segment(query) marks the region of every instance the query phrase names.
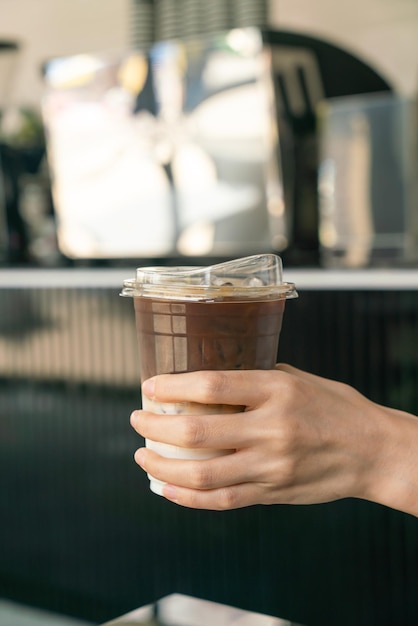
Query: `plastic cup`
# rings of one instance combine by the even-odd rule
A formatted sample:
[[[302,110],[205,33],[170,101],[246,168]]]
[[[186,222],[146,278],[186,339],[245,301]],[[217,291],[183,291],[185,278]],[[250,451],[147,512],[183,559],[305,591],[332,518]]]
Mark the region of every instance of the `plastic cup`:
[[[152,267],[138,268],[134,279],[125,281],[121,295],[133,297],[139,349],[140,375],[142,381],[157,374],[186,372],[200,370],[272,369],[276,362],[281,328],[286,299],[297,297],[295,285],[283,281],[281,258],[272,254],[252,256],[206,267]],[[143,408],[161,414],[206,414],[235,413],[241,411],[242,407],[222,405],[207,405],[195,403],[158,403],[143,396]],[[145,445],[165,457],[196,459],[203,459],[230,453],[230,450],[190,449],[147,440]],[[163,484],[149,475],[151,491],[160,495]]]

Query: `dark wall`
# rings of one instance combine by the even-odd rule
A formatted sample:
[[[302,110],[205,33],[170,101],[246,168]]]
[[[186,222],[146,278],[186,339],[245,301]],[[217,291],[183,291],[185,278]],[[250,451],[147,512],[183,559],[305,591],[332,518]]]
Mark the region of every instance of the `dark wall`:
[[[314,626],[416,625],[418,621],[418,519],[370,503],[350,500],[315,506],[283,506],[257,507],[222,513],[182,509],[150,493],[145,475],[134,464],[132,455],[141,442],[129,425],[129,412],[140,404],[132,303],[117,297],[117,289],[0,289],[0,595],[101,622],[175,591],[283,617]],[[375,400],[418,413],[418,292],[304,292],[287,306],[278,359],[352,384]]]

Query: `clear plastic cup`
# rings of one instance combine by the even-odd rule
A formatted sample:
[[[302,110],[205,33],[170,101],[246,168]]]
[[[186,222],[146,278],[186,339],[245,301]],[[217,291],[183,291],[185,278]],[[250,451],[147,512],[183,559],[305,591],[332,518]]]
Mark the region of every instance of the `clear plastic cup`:
[[[138,340],[141,382],[156,374],[186,372],[198,370],[272,369],[276,362],[281,328],[286,299],[297,297],[295,285],[283,281],[281,258],[272,254],[252,256],[206,267],[152,267],[138,268],[134,279],[126,280],[121,295],[133,297]],[[235,413],[241,411],[243,407],[220,405],[206,405],[194,403],[161,404],[143,396],[143,408],[157,413],[172,414],[203,414]],[[187,449],[147,440],[146,445],[165,457],[202,459],[229,453],[232,451],[205,449]],[[162,484],[150,476],[150,489],[161,495]]]

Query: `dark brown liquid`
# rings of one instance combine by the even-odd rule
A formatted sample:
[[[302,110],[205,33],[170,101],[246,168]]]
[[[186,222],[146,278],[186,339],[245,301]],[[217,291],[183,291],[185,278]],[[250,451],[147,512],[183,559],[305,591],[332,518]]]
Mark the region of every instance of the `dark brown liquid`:
[[[134,300],[140,359],[141,380],[156,374],[202,370],[257,369],[272,369],[276,361],[280,331],[285,304],[285,300],[249,301],[189,302],[137,297]]]

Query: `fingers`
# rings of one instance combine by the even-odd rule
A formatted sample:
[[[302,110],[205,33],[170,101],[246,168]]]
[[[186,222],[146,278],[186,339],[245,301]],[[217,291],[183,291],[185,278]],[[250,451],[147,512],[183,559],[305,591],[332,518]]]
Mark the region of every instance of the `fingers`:
[[[216,404],[243,405],[250,407],[257,405],[268,391],[268,380],[270,372],[242,370],[225,372],[219,371],[203,371],[169,375],[160,375],[147,380],[143,383],[142,390],[144,395],[152,399],[157,399],[162,402],[182,402],[186,401],[204,404]]]
[[[220,404],[242,406],[253,408],[261,405],[271,394],[273,390],[277,392],[281,382],[285,383],[288,375],[323,386],[332,385],[334,381],[327,380],[289,365],[280,363],[271,371],[251,370],[213,371],[199,371],[187,373],[156,376],[144,382],[142,388],[144,395],[153,400],[158,400],[162,402],[195,402],[201,404]],[[280,377],[280,373],[284,374],[285,378]]]
[[[232,452],[228,454],[207,459],[191,459],[171,458],[162,456],[150,448],[140,448],[135,454],[135,461],[148,473],[160,481],[192,489],[203,490],[222,488],[228,485],[239,484],[243,482],[252,482],[254,477],[251,469],[248,465],[247,452]]]
[[[237,458],[241,453],[232,453],[226,456],[202,461],[196,461],[165,458],[148,449],[139,449],[135,455],[135,459],[145,471],[165,484],[163,488],[163,496],[180,505],[193,508],[213,510],[223,510],[239,508],[260,502],[259,487],[256,482],[248,481],[248,476],[244,476],[243,466],[247,467],[247,462]]]
[[[168,484],[163,487],[162,494],[165,498],[179,505],[190,508],[222,511],[247,507],[258,503],[256,486],[246,483],[218,489],[203,491],[199,491],[175,486]]]
[[[156,376],[143,384],[143,399],[152,398],[148,411],[134,411],[130,419],[135,430],[149,440],[193,450],[201,457],[205,448],[234,452],[206,460],[165,458],[150,448],[138,450],[134,458],[144,470],[164,484],[163,496],[183,506],[202,509],[225,510],[258,504],[323,502],[355,493],[369,456],[367,446],[370,439],[366,437],[365,444],[359,445],[359,433],[365,433],[364,414],[370,415],[370,402],[346,385],[310,374],[285,364],[279,364],[271,371],[198,372]],[[160,413],[166,404],[166,410],[172,410],[171,403],[180,405],[172,415]],[[236,413],[221,413],[231,406]],[[182,415],[183,410],[191,413]]]
[[[144,411],[134,411],[131,416],[131,424],[136,431],[145,438],[186,448],[202,448],[233,449],[246,447],[257,437],[257,421],[245,412],[216,415],[161,415]]]

